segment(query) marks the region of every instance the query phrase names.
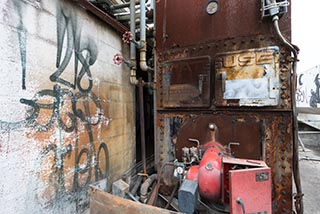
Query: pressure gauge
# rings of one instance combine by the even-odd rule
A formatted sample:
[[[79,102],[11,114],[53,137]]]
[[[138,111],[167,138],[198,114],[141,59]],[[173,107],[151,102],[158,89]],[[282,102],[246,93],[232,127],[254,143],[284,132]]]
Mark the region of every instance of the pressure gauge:
[[[218,10],[219,9],[219,5],[217,0],[211,0],[207,3],[206,8],[206,10],[207,14],[211,15],[215,14]]]

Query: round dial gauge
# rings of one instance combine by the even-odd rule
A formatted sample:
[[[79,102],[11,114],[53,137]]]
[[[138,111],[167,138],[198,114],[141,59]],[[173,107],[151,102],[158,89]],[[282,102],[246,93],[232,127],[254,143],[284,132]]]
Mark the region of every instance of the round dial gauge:
[[[207,14],[211,15],[215,14],[218,10],[219,9],[219,5],[217,1],[216,0],[213,0],[209,1],[206,7],[206,10]]]

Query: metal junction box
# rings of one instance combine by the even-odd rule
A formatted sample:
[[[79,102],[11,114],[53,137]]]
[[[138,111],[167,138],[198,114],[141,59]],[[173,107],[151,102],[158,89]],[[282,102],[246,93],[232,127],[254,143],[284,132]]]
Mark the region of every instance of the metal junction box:
[[[271,171],[269,167],[263,161],[242,159],[230,158],[223,158],[223,170],[225,171],[225,175],[223,179],[223,186],[225,187],[225,191],[223,193],[223,200],[230,203],[230,214],[241,214],[245,213],[256,214],[272,214],[271,201]]]

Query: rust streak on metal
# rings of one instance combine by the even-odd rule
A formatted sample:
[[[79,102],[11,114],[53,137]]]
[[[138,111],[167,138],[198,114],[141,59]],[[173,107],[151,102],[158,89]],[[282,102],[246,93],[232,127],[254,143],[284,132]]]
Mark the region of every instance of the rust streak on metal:
[[[165,162],[181,158],[181,149],[185,146],[189,147],[194,145],[187,138],[198,138],[202,144],[211,139],[207,123],[215,123],[219,130],[217,140],[225,146],[230,142],[240,142],[240,146],[231,147],[235,157],[265,160],[272,170],[273,200],[273,213],[292,213],[292,117],[290,79],[290,53],[281,43],[274,32],[270,30],[270,26],[267,20],[261,21],[259,6],[255,0],[241,1],[219,1],[219,11],[210,17],[204,11],[207,1],[200,2],[196,0],[180,0],[168,1],[157,1],[157,29],[156,33],[157,47],[157,85],[156,164],[158,168]],[[244,86],[256,83],[270,84],[270,76],[275,77],[274,84],[261,92],[269,93],[264,97],[273,97],[262,107],[242,106],[240,102],[241,96],[226,96],[226,90],[234,81],[253,80]],[[280,26],[284,31],[285,36],[291,38],[290,11],[280,19]],[[167,173],[160,191],[168,192],[172,183],[169,179],[171,173]],[[206,64],[207,67],[196,66],[196,59],[206,58],[210,59],[209,63],[202,59],[201,64]],[[251,92],[255,92],[248,87],[247,94],[257,96]],[[254,98],[250,104],[260,104]],[[279,100],[272,101],[274,97]],[[185,8],[189,9],[187,14]]]

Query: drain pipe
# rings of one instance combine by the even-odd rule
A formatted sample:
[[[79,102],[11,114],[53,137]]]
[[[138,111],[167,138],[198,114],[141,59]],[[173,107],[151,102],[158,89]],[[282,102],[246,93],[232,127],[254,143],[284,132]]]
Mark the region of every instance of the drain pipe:
[[[147,45],[146,42],[146,7],[145,0],[140,0],[140,43],[142,47],[140,50],[140,62],[139,64],[142,71],[153,71],[153,69],[148,66],[146,60]]]

